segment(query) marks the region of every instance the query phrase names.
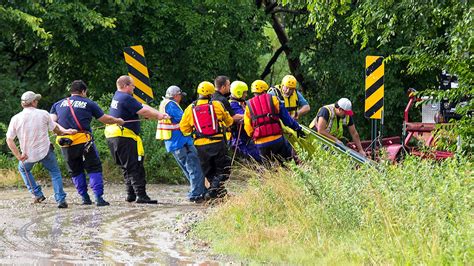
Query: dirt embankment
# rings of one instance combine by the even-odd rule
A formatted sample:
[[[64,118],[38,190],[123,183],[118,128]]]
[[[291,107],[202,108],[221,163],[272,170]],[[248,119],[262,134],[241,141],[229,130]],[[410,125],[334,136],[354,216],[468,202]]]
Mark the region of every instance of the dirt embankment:
[[[148,185],[148,194],[159,201],[159,205],[143,205],[124,202],[124,188],[120,185],[106,185],[104,198],[112,204],[108,207],[84,206],[80,205],[80,198],[72,187],[66,188],[69,209],[57,209],[50,188],[43,189],[48,200],[40,204],[32,204],[30,194],[24,189],[0,189],[0,263],[38,263],[42,264],[59,263],[141,263],[184,264],[194,263],[215,264],[232,262],[226,257],[211,254],[209,249],[204,243],[189,238],[187,234],[191,225],[206,215],[207,206],[190,203],[185,198],[187,186]]]

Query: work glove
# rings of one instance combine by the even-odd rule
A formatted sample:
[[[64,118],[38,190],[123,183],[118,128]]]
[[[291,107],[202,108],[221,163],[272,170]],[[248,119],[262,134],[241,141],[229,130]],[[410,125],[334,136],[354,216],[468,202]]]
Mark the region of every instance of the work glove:
[[[299,138],[306,138],[306,134],[304,132],[302,128],[300,128],[300,129],[296,131],[298,139]]]

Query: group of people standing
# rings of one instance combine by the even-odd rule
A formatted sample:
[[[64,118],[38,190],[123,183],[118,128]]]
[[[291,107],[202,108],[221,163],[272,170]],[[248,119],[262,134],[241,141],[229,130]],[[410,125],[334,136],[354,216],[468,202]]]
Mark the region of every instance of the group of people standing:
[[[31,171],[34,164],[41,163],[50,173],[56,200],[59,208],[67,208],[61,175],[47,131],[53,131],[57,134],[56,143],[60,146],[73,182],[85,206],[93,203],[89,195],[86,175],[89,175],[89,186],[94,194],[97,207],[110,205],[103,197],[104,192],[102,166],[94,141],[91,125],[92,117],[105,124],[105,135],[110,152],[114,160],[122,169],[126,186],[126,202],[157,204],[147,195],[145,172],[143,164],[144,150],[140,134],[140,116],[158,120],[156,138],[164,141],[166,150],[172,154],[190,183],[189,200],[198,203],[214,198],[224,197],[227,193],[225,182],[229,177],[232,163],[228,147],[241,158],[259,163],[275,161],[282,163],[296,158],[295,152],[283,134],[287,127],[295,131],[298,137],[306,137],[297,120],[310,111],[310,105],[298,90],[295,76],[289,75],[284,77],[281,84],[271,88],[264,80],[256,80],[251,85],[251,92],[255,95],[247,101],[248,85],[241,81],[231,82],[227,76],[218,76],[213,83],[206,81],[200,83],[197,88],[198,98],[183,111],[179,105],[187,94],[174,84],[168,88],[158,110],[136,100],[133,96],[135,86],[132,77],[124,75],[118,78],[116,84],[117,89],[111,102],[109,114],[105,114],[98,105],[87,97],[87,85],[81,80],[73,81],[70,87],[70,96],[55,103],[49,113],[36,107],[42,95],[29,91],[21,96],[23,111],[12,118],[7,133],[7,144],[19,162],[18,168],[28,189],[34,196],[33,202],[38,203],[45,200],[41,188],[35,181]],[[338,142],[339,135],[331,135],[347,126],[359,150],[363,152],[352,118],[352,104],[347,98],[341,98],[338,102],[321,108],[310,126]],[[19,138],[21,153],[15,143],[14,138]],[[210,185],[205,186],[205,178]]]

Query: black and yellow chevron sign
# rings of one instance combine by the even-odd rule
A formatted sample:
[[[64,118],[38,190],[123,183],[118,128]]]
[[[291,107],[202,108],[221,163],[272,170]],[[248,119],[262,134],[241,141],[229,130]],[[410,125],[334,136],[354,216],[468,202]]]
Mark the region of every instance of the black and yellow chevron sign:
[[[382,115],[384,106],[384,65],[382,56],[366,56],[366,63],[365,86],[365,110],[364,117],[372,119],[382,119]]]
[[[137,45],[124,48],[124,56],[128,69],[128,75],[132,77],[134,81],[135,85],[134,96],[139,102],[144,103],[150,103],[154,98],[149,77],[149,75],[145,59],[144,50],[141,45]]]

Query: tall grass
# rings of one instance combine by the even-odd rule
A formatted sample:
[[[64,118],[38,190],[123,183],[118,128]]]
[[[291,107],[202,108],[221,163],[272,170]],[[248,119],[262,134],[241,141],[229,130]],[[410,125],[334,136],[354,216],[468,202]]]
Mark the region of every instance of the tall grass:
[[[354,166],[348,159],[322,151],[317,151],[300,166],[289,165],[287,169],[275,168],[271,171],[266,169],[240,169],[239,174],[246,173],[250,178],[247,190],[214,210],[207,220],[198,225],[195,232],[198,236],[208,240],[216,251],[262,262],[302,264],[473,264],[473,209],[472,198],[473,164],[465,159],[455,159],[439,163],[408,157],[402,165],[381,165],[378,169],[367,166]]]

